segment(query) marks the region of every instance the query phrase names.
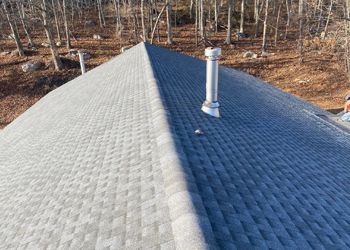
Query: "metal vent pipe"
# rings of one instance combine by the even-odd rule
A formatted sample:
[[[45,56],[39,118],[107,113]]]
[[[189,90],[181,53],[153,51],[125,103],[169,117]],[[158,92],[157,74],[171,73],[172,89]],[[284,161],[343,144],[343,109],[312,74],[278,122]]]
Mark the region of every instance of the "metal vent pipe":
[[[84,59],[84,54],[83,52],[79,50],[78,52],[79,58],[81,69],[81,73],[84,74],[86,73],[86,71]]]
[[[206,72],[206,99],[202,106],[202,111],[212,116],[216,117],[220,117],[219,109],[218,94],[218,60],[221,54],[221,48],[215,48],[209,47],[205,49],[205,56],[207,57]]]

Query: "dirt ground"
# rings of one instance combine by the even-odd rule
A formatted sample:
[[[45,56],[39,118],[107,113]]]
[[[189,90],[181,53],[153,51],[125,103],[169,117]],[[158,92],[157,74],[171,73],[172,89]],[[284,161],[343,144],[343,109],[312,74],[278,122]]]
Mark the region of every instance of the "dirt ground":
[[[249,50],[260,53],[261,47],[261,39],[248,39],[235,42],[235,46],[224,45],[225,31],[221,31],[216,34],[211,34],[210,41],[216,46],[220,46],[223,50],[223,55],[220,64],[238,69],[246,72],[266,81],[283,90],[299,97],[324,109],[337,109],[342,107],[344,95],[350,90],[349,82],[341,64],[332,53],[325,51],[307,51],[305,57],[305,63],[300,65],[297,52],[295,39],[279,41],[278,46],[268,48],[268,57],[253,59],[243,58],[242,53]],[[34,42],[38,45],[36,49],[27,51],[27,56],[22,58],[9,54],[0,56],[0,128],[3,128],[36,102],[47,93],[74,78],[80,74],[78,59],[74,58],[75,63],[69,63],[63,71],[55,72],[50,64],[50,50],[39,45],[46,40],[40,30],[34,34]],[[129,36],[125,34],[123,42],[115,38],[115,32],[113,28],[100,30],[99,28],[89,28],[83,27],[75,27],[76,32],[72,33],[78,38],[72,41],[73,48],[83,49],[93,56],[86,62],[87,70],[92,69],[120,53],[120,47],[132,44]],[[156,40],[155,44],[196,57],[203,59],[205,45],[201,44],[197,47],[195,46],[194,31],[193,25],[189,24],[175,28],[174,45],[169,46],[165,45],[165,25],[162,23],[160,43]],[[21,64],[31,60],[39,60],[45,63],[45,67],[38,71],[31,73],[24,73],[21,69]],[[9,52],[15,50],[14,40],[0,39],[0,52],[5,51]],[[92,34],[100,34],[104,39],[99,41],[92,38]],[[67,57],[67,48],[60,48],[60,55]]]

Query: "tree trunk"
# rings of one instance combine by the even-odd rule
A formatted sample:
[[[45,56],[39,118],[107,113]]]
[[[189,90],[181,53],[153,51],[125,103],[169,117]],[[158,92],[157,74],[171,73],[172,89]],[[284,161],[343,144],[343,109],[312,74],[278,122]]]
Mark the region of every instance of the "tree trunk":
[[[116,37],[121,37],[122,24],[121,23],[120,6],[120,0],[114,0],[114,4],[116,16]]]
[[[153,44],[153,40],[155,31],[158,26],[158,25],[160,18],[162,15],[167,6],[167,4],[165,5],[164,6],[160,12],[157,18],[154,26],[152,31],[150,43]]]
[[[303,38],[304,20],[304,0],[299,0],[298,19],[299,17],[299,38],[298,42],[299,58],[299,62],[302,63],[304,62],[304,51]]]
[[[57,14],[55,3],[56,0],[52,0],[52,7],[55,21],[57,33],[58,40],[60,41],[62,40],[61,35],[59,23],[58,19]]]
[[[277,46],[278,35],[279,25],[280,14],[282,5],[282,2],[279,6],[277,16],[276,22],[275,33],[274,45]]]
[[[106,25],[105,16],[103,7],[102,2],[102,0],[99,0],[100,7],[101,17],[102,17],[103,27],[107,26]]]
[[[233,0],[228,0],[227,2],[228,6],[228,10],[227,25],[227,33],[225,43],[227,44],[231,44],[232,30],[232,12]]]
[[[66,37],[66,46],[68,50],[71,49],[71,42],[69,30],[67,17],[66,12],[66,0],[63,0],[63,16],[65,29]],[[46,0],[42,0],[44,1]]]
[[[46,4],[46,0],[43,0],[42,9],[43,24],[44,26],[45,32],[47,36],[50,47],[52,58],[55,68],[56,71],[58,71],[62,69],[62,63],[59,57],[59,54],[56,47],[54,40],[52,36],[51,27],[50,16],[47,9]]]
[[[203,1],[205,0],[199,0],[200,2],[200,33],[201,39],[205,39],[205,23],[204,10],[204,6]]]
[[[166,1],[167,5],[166,11],[167,19],[167,44],[169,45],[173,43],[172,36],[172,26],[171,21],[172,5],[171,0],[168,0]]]
[[[193,12],[194,0],[191,0],[190,3],[190,10],[189,8],[190,15],[190,19],[194,18],[193,17]]]
[[[159,25],[157,25],[157,41],[160,42],[160,32]],[[155,10],[157,10],[157,0],[155,0],[154,4],[155,6]],[[165,6],[167,6],[166,4]]]
[[[258,37],[259,33],[259,29],[260,9],[260,2],[259,0],[255,0],[254,3],[254,10],[255,26],[255,37]]]
[[[287,20],[285,30],[285,34],[284,39],[287,39],[289,26],[290,26],[290,12],[289,5],[288,1],[290,0],[286,0],[285,3],[286,1],[286,8],[287,16]]]
[[[263,52],[265,52],[267,48],[267,44],[266,40],[267,40],[266,34],[267,30],[268,12],[269,4],[269,0],[265,0],[265,15],[264,19],[263,34],[262,53]]]
[[[317,33],[321,32],[320,31],[322,21],[323,17],[323,11],[322,4],[322,0],[320,0],[319,3],[319,8],[320,10],[318,24],[317,29]]]
[[[74,21],[75,11],[74,4],[74,0],[70,0],[71,6],[71,25],[73,31],[74,29]]]
[[[217,0],[215,0],[214,3],[214,11],[215,27],[215,33],[219,32],[218,31],[218,5]]]
[[[17,2],[17,6],[20,19],[24,30],[28,40],[28,45],[29,47],[33,47],[34,46],[34,42],[33,41],[27,24],[27,20],[25,15],[23,3],[21,3]]]
[[[328,29],[328,27],[332,11],[333,4],[333,0],[331,0],[329,8],[329,10],[326,23],[324,30],[324,35],[323,39],[325,39],[327,35]]]
[[[141,0],[141,17],[142,31],[143,41],[145,42],[147,41],[146,32],[145,22],[144,18],[145,20],[144,13],[144,0]]]
[[[177,0],[175,0],[175,8],[176,6],[174,13],[174,27],[175,33],[173,31],[172,36],[174,34],[176,34],[177,22],[177,3],[178,5]]]
[[[99,17],[100,27],[103,28],[105,27],[105,19],[103,10],[101,0],[97,0],[97,5]]]
[[[345,56],[345,65],[349,80],[350,78],[350,60],[349,37],[349,22],[348,20],[344,20],[345,34],[346,41],[344,42],[346,43],[345,46],[346,51]],[[347,19],[350,19],[350,4],[349,0],[346,0],[345,3],[345,15]]]
[[[242,0],[241,5],[241,11],[240,26],[240,33],[244,33],[244,23],[245,7],[245,0]]]
[[[134,2],[134,0],[130,0],[131,8],[131,13],[133,20],[134,37],[135,42],[138,42],[138,32],[137,19],[135,11]]]
[[[14,38],[19,55],[20,56],[24,56],[25,54],[23,48],[23,46],[20,40],[18,33],[18,31],[14,22],[8,10],[7,4],[8,3],[3,0],[3,8],[8,22],[10,26],[12,32],[14,36]]]
[[[198,45],[198,18],[199,20],[198,11],[198,0],[196,0],[195,11],[195,42],[197,48]]]

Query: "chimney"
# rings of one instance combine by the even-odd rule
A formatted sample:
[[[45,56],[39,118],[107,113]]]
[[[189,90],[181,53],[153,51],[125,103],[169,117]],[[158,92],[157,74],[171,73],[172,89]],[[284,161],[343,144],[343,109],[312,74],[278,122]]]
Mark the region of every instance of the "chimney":
[[[221,50],[222,49],[218,48],[209,47],[205,49],[205,56],[207,57],[206,74],[206,99],[202,106],[202,111],[212,116],[216,117],[220,117],[219,111],[218,94],[218,64],[217,59],[218,61],[220,54],[221,56]]]

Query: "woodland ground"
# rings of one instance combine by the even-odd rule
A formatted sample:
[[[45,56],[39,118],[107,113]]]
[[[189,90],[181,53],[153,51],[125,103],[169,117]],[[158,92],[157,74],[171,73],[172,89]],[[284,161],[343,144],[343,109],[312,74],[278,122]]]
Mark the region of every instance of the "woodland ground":
[[[269,56],[265,58],[251,59],[243,58],[242,53],[249,50],[259,53],[261,49],[261,39],[247,39],[237,42],[235,47],[223,44],[226,32],[224,30],[210,36],[210,41],[216,46],[220,46],[223,50],[223,55],[220,64],[241,70],[260,78],[287,92],[297,96],[324,109],[340,109],[343,104],[343,97],[350,88],[346,74],[337,58],[333,53],[326,50],[312,50],[307,48],[304,64],[300,64],[297,52],[295,39],[278,41],[278,47],[268,47]],[[35,50],[29,51],[27,57],[18,57],[10,55],[0,56],[0,128],[3,128],[50,91],[62,85],[80,74],[78,59],[74,59],[77,63],[70,63],[67,68],[59,72],[55,72],[50,64],[50,49],[38,46]],[[115,36],[115,30],[111,24],[109,28],[101,29],[97,26],[93,28],[75,26],[74,33],[77,40],[72,41],[73,48],[84,49],[93,56],[86,61],[88,70],[93,68],[119,54],[121,47],[132,44],[127,35],[122,43]],[[176,27],[174,33],[174,45],[169,46],[165,45],[165,24],[161,24],[161,40],[155,44],[199,58],[204,59],[204,44],[195,47],[194,30],[194,25],[188,24]],[[40,60],[46,63],[47,67],[32,73],[23,73],[20,65],[31,60]],[[10,51],[15,50],[14,40],[0,39],[0,51]],[[41,30],[34,32],[35,44],[40,44],[47,40],[42,36],[43,32]],[[93,34],[100,34],[105,38],[99,41],[91,39]],[[67,48],[59,48],[60,55],[67,56]]]

